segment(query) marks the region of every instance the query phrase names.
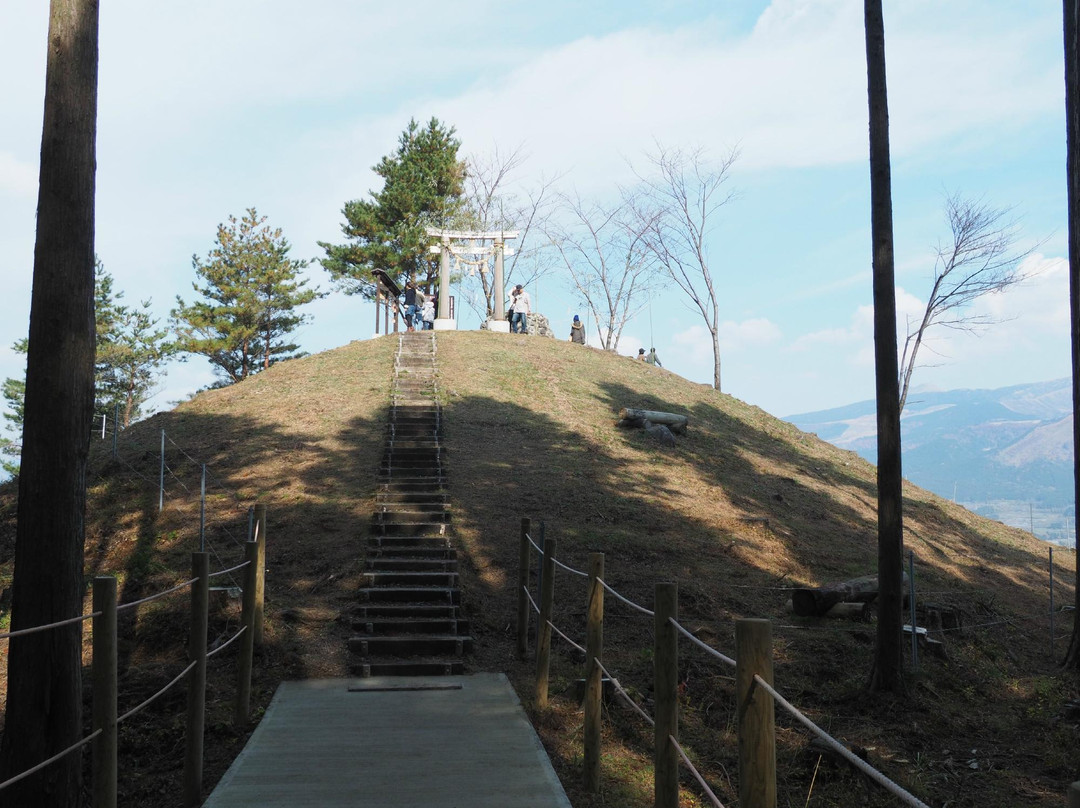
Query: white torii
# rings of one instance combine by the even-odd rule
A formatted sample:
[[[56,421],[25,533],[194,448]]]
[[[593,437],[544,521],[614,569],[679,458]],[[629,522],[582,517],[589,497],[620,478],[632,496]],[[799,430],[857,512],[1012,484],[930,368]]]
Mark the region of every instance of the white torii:
[[[505,249],[505,240],[519,237],[519,231],[455,231],[436,228],[427,228],[426,232],[430,237],[439,239],[441,244],[429,246],[429,253],[440,255],[439,291],[439,318],[435,320],[434,326],[435,330],[456,330],[456,320],[444,316],[449,310],[450,263],[449,258],[452,252],[457,253],[489,254],[493,251],[495,256],[494,301],[494,318],[493,323],[498,322],[506,326],[504,305],[505,295],[503,271],[503,259],[505,254],[513,255],[513,251]],[[451,241],[493,241],[493,247],[461,245],[452,250]],[[502,330],[499,326],[492,330]]]

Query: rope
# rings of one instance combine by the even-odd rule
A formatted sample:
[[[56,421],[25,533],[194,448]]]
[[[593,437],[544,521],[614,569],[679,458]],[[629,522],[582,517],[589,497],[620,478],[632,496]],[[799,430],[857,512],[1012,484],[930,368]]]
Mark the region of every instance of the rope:
[[[102,729],[98,729],[88,736],[59,753],[28,770],[0,784],[0,790],[1,790],[39,771],[70,753],[92,741],[104,731]]]
[[[669,622],[682,634],[692,642],[707,653],[713,656],[731,667],[736,667],[737,661],[712,648],[696,637],[681,625],[673,618],[669,618]]]
[[[535,613],[539,615],[540,611],[539,607],[534,600],[528,590],[527,587],[523,587],[524,592],[532,605]]]
[[[726,808],[712,791],[697,769],[690,760],[676,738],[670,734],[668,738],[675,747],[692,775],[697,781],[704,791],[709,799],[716,808]]]
[[[864,761],[819,727],[785,699],[770,685],[759,676],[755,674],[753,681],[768,693],[797,720],[816,735],[832,749],[843,757],[859,770],[897,797],[916,808],[930,808],[926,804],[919,800],[876,769]]]
[[[578,570],[567,565],[555,558],[553,560],[555,565],[573,574],[583,577],[589,577],[589,573]]]
[[[195,578],[181,583],[169,589],[133,602],[126,603],[117,607],[116,611],[119,612],[135,607],[142,604],[156,600],[191,585],[199,579]]]
[[[117,719],[116,723],[119,724],[125,720],[143,709],[166,692],[184,677],[197,665],[199,660],[193,660],[181,673],[165,686],[136,707],[121,716]]]
[[[229,574],[242,568],[248,565],[251,562],[245,561],[230,568],[217,571],[209,574],[208,578],[213,578],[225,574]]]
[[[627,605],[649,616],[655,616],[654,612],[643,607],[626,598],[608,585],[603,579],[597,578],[597,582],[601,584],[603,588]]]
[[[36,633],[70,624],[84,621],[100,615],[100,611],[87,614],[57,622],[35,627],[0,634],[0,640],[8,638]]]
[[[525,534],[528,541],[537,552],[542,555],[543,553],[542,548],[535,543],[529,534]]]
[[[586,649],[572,640],[549,620],[547,624],[552,630],[568,643],[583,654],[587,654]]]
[[[598,658],[594,658],[594,661],[606,677],[610,680],[617,691],[631,707],[635,709],[650,726],[655,726],[655,722],[629,695],[623,688],[619,682],[611,675],[603,665]]]
[[[242,626],[232,637],[221,645],[206,654],[207,659],[211,658],[228,647],[230,645],[237,639],[247,630],[247,626]]]

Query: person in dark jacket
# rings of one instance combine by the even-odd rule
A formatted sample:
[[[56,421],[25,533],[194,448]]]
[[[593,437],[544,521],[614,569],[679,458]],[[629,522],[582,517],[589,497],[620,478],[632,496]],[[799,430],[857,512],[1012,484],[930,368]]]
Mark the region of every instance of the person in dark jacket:
[[[417,317],[417,291],[413,281],[409,280],[406,284],[404,294],[405,315],[404,315],[407,331],[414,331],[414,322]]]
[[[569,340],[575,343],[584,345],[586,342],[584,328],[583,324],[580,320],[579,316],[575,315],[572,322]]]

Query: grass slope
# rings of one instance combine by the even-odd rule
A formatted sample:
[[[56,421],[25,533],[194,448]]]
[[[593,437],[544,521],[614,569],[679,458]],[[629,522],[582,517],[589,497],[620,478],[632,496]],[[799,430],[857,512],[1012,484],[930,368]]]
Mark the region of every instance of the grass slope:
[[[935,806],[1058,805],[1077,768],[1077,726],[1061,709],[1076,693],[1076,679],[1060,675],[1049,655],[1046,544],[911,486],[905,489],[906,548],[915,551],[919,598],[961,610],[967,629],[945,635],[946,657],[923,656],[905,699],[864,694],[875,634],[873,623],[795,619],[787,612],[788,587],[866,575],[876,570],[875,470],[851,452],[839,450],[753,407],[657,368],[566,342],[474,332],[439,333],[438,356],[456,535],[462,554],[464,601],[478,642],[473,668],[508,672],[527,706],[576,806],[651,806],[650,729],[617,703],[607,709],[602,796],[578,793],[582,716],[569,695],[582,670],[569,652],[554,656],[552,708],[538,715],[531,705],[532,664],[516,661],[513,649],[518,527],[522,516],[543,521],[564,562],[583,570],[589,551],[605,552],[607,583],[648,607],[656,581],[679,581],[681,621],[706,642],[731,655],[736,618],[772,619],[780,691],[838,738],[867,750],[870,762]],[[223,566],[237,559],[250,503],[269,506],[267,645],[258,664],[255,701],[263,709],[280,679],[344,675],[347,621],[363,560],[362,545],[382,442],[395,339],[387,336],[277,366],[242,384],[204,394],[121,434],[119,462],[101,445],[94,451],[88,519],[87,577],[104,571],[121,576],[121,598],[127,602],[186,578],[189,553],[198,546],[198,466],[191,459],[209,463],[207,535]],[[683,641],[681,736],[724,804],[738,804],[732,672]],[[176,805],[183,744],[183,690],[132,718],[121,734],[121,805]],[[124,628],[122,712],[183,669],[187,598],[179,596],[141,607]],[[778,711],[780,805],[867,806],[895,804],[846,767],[819,761],[804,732]],[[651,620],[608,599],[605,639],[607,667],[650,708]],[[232,669],[228,656],[210,665],[213,711],[207,721],[207,779],[215,782],[245,738],[229,725]],[[623,406],[686,412],[692,425],[674,450],[663,450],[643,433],[614,428],[615,413]],[[585,609],[584,580],[560,572],[556,586],[556,624],[580,641]],[[0,502],[0,587],[9,579],[14,497],[9,489]],[[168,505],[158,514],[156,486],[161,428],[167,432]],[[1058,603],[1073,601],[1074,556],[1058,552]],[[236,605],[229,601],[214,614],[211,637],[225,638],[236,626]],[[685,776],[684,806],[701,805],[696,785]],[[1071,628],[1071,617],[1057,616],[1058,635]]]

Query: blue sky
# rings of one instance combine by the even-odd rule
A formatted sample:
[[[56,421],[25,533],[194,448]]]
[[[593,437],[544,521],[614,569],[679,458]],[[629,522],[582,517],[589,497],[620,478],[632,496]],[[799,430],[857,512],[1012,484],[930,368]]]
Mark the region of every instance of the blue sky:
[[[730,182],[738,197],[717,217],[708,252],[720,293],[724,391],[781,416],[873,397],[867,122],[862,4],[854,0],[594,2],[411,2],[197,0],[175,4],[112,0],[102,4],[96,251],[130,302],[152,297],[155,313],[164,320],[178,293],[191,299],[191,256],[211,249],[217,224],[253,205],[284,231],[297,258],[318,258],[317,240],[339,242],[342,205],[377,186],[371,166],[392,149],[408,120],[436,116],[457,128],[465,155],[522,147],[529,156],[514,178],[521,189],[558,173],[561,187],[598,200],[613,195],[657,140],[671,147],[703,147],[716,156],[739,147]],[[900,316],[919,313],[929,287],[934,245],[948,235],[942,216],[943,196],[954,191],[1015,209],[1022,218],[1021,248],[1039,244],[1026,269],[1033,279],[978,306],[1003,322],[980,337],[946,331],[934,339],[914,383],[936,388],[997,387],[1068,375],[1064,101],[1060,3],[1055,0],[899,0],[885,3],[898,289]],[[0,16],[0,270],[4,291],[0,331],[0,377],[18,374],[22,363],[8,347],[27,332],[43,90],[47,2],[8,0]],[[627,328],[619,349],[628,354],[653,341],[666,367],[696,382],[711,381],[711,349],[699,317],[669,290]],[[309,308],[315,320],[298,334],[303,349],[314,352],[372,336],[372,304],[335,293]],[[560,334],[580,307],[563,276],[549,274],[531,292]],[[208,363],[195,357],[171,368],[155,404],[161,408],[213,380]],[[331,287],[317,263],[309,269],[314,283]],[[458,326],[476,328],[479,320],[467,314]]]

